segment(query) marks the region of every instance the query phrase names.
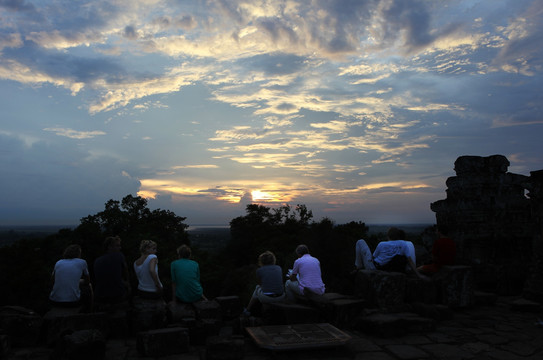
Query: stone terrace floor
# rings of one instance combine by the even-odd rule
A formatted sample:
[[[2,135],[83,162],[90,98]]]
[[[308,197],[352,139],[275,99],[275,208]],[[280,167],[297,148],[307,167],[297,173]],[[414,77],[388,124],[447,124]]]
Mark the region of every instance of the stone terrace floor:
[[[245,359],[250,360],[281,359],[363,359],[381,360],[408,359],[475,359],[480,360],[493,359],[504,360],[527,359],[543,359],[543,326],[540,322],[543,317],[542,312],[525,312],[512,309],[512,302],[518,298],[500,297],[493,306],[481,306],[460,310],[456,310],[452,319],[438,322],[435,331],[392,338],[380,338],[354,331],[346,331],[352,338],[347,345],[338,348],[322,349],[304,351],[274,352],[258,348],[248,336],[245,342]],[[116,360],[145,359],[138,354],[134,337],[127,339],[112,339],[107,342],[106,359]],[[52,350],[45,348],[31,348],[29,349],[13,349],[13,354],[7,359],[49,359]],[[160,358],[165,360],[176,359],[190,360],[203,359],[204,347],[191,347],[190,353],[168,356]]]

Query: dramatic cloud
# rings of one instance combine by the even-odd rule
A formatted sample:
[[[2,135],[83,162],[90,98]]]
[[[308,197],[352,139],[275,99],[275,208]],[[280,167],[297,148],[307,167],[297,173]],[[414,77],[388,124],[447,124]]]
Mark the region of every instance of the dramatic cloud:
[[[0,166],[8,172],[0,181],[4,196],[0,211],[4,222],[74,222],[112,198],[118,199],[129,193],[148,197],[151,206],[171,209],[192,223],[227,223],[251,201],[272,206],[283,203],[306,204],[317,217],[327,216],[336,221],[397,222],[433,222],[429,203],[445,197],[445,179],[454,174],[453,163],[458,156],[503,154],[509,158],[515,172],[524,173],[543,168],[542,146],[539,137],[543,123],[541,86],[543,66],[543,4],[536,0],[474,1],[370,0],[366,1],[284,0],[181,1],[133,0],[128,7],[124,2],[104,0],[30,2],[0,0],[0,90],[3,120],[0,126]]]

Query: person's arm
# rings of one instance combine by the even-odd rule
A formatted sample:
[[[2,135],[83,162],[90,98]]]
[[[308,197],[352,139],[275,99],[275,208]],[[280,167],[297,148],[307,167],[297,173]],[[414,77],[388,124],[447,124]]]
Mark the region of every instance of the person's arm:
[[[153,257],[149,263],[149,271],[154,283],[157,290],[157,291],[161,292],[163,290],[162,286],[158,277],[158,274],[156,270],[157,263],[158,261],[157,257]]]
[[[299,272],[299,265],[298,261],[295,261],[293,267],[292,272],[289,278],[292,281],[297,281],[297,276]]]
[[[132,292],[131,291],[131,288],[129,279],[129,275],[128,268],[127,264],[125,260],[123,260],[122,265],[122,279],[124,283],[128,293]]]
[[[257,285],[262,285],[262,282],[261,277],[259,271],[259,269],[257,269],[255,273],[255,276]]]
[[[421,278],[420,279],[426,280],[430,279],[428,277],[420,273],[417,268],[415,263],[413,261],[409,256],[406,256],[408,263],[408,264],[412,270],[413,270],[417,277]]]
[[[172,299],[175,300],[176,300],[176,275],[174,270],[174,266],[173,261],[170,267],[171,276],[172,290]]]

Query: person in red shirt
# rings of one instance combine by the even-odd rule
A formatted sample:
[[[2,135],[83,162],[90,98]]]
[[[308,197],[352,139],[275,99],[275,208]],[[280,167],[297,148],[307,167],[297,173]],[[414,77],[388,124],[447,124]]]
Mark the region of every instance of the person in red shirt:
[[[417,269],[422,273],[431,275],[437,273],[443,266],[450,265],[454,265],[456,254],[456,244],[448,235],[448,230],[446,226],[437,224],[437,229],[438,239],[436,239],[432,247],[432,263],[421,266]]]

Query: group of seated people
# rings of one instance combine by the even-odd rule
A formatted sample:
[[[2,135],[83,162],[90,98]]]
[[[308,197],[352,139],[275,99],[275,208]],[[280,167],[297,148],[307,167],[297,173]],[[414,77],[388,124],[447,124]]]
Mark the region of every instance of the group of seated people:
[[[373,255],[364,239],[357,240],[355,252],[355,265],[356,269],[378,270],[402,272],[412,272],[423,279],[425,275],[432,275],[439,271],[441,267],[448,265],[453,265],[456,253],[456,246],[454,241],[447,236],[448,230],[444,225],[440,225],[436,227],[438,237],[434,242],[432,248],[432,263],[416,267],[416,261],[415,248],[412,242],[405,240],[405,232],[397,228],[393,227],[388,230],[388,241],[383,241],[378,244]]]
[[[106,238],[104,242],[105,253],[94,261],[94,286],[91,286],[87,262],[81,258],[81,247],[77,245],[69,245],[63,253],[63,258],[56,263],[51,277],[53,284],[49,298],[53,306],[70,307],[77,307],[81,306],[86,310],[92,310],[94,302],[102,304],[114,304],[127,301],[130,289],[128,268],[125,257],[121,250],[121,240],[119,236]],[[191,303],[205,298],[200,281],[200,272],[198,263],[190,259],[192,250],[186,245],[182,245],[177,249],[178,259],[171,263],[172,291],[176,300],[180,302]],[[161,299],[163,294],[163,286],[158,274],[157,243],[151,240],[142,240],[140,244],[140,251],[141,255],[133,264],[134,272],[138,280],[137,295],[143,298],[152,299]]]
[[[96,259],[94,263],[94,290],[90,285],[90,278],[86,261],[81,258],[81,246],[72,244],[66,248],[63,259],[56,263],[52,274],[53,284],[50,299],[53,304],[64,306],[79,306],[84,300],[110,304],[126,301],[129,289],[128,270],[125,258],[121,251],[121,239],[117,237],[107,237],[104,243],[105,254]],[[275,255],[270,251],[266,251],[258,257],[258,268],[256,272],[257,284],[245,312],[249,313],[260,303],[271,303],[285,301],[294,302],[298,299],[313,295],[322,295],[325,291],[319,260],[310,255],[308,247],[302,244],[297,246],[295,250],[297,258],[287,276],[287,280],[283,284],[283,273],[281,267],[277,265]],[[393,227],[388,230],[388,241],[381,241],[372,254],[365,240],[361,239],[357,241],[355,249],[355,266],[357,270],[361,269],[403,272],[412,272],[421,278],[436,273],[443,266],[453,264],[456,250],[454,241],[447,236],[447,229],[443,226],[437,226],[438,236],[432,247],[432,263],[417,268],[416,263],[415,249],[412,242],[405,240],[405,233],[400,229]],[[177,249],[178,259],[171,263],[172,296],[179,302],[190,303],[205,299],[200,281],[200,271],[198,263],[191,259],[191,249],[184,244]],[[138,280],[137,295],[143,298],[154,299],[162,299],[163,287],[158,274],[157,244],[151,240],[142,240],[140,244],[141,256],[132,264]],[[88,289],[82,295],[81,288]]]
[[[281,267],[275,264],[276,260],[275,256],[271,251],[267,251],[261,254],[258,259],[259,267],[256,271],[257,284],[249,303],[244,313],[249,316],[259,303],[266,304],[284,301],[294,302],[311,294],[322,295],[325,291],[325,286],[322,279],[320,263],[318,259],[310,255],[308,247],[302,244],[296,247],[295,252],[298,257],[294,262],[292,270],[287,275],[288,278],[283,285],[283,275]]]

